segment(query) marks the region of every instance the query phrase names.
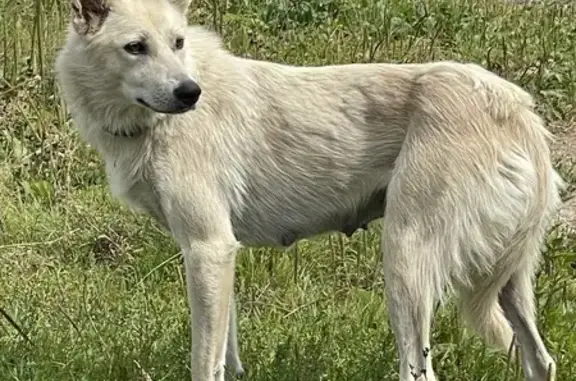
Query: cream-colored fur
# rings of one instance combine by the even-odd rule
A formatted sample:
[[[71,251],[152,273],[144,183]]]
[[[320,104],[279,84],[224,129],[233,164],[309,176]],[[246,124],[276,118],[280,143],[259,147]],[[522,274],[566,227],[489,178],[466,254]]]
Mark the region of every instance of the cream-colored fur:
[[[475,65],[446,62],[415,64],[357,64],[317,67],[296,67],[235,57],[223,48],[217,35],[198,27],[186,26],[187,0],[75,0],[66,43],[57,58],[56,68],[65,101],[81,134],[104,158],[112,193],[132,207],[152,215],[170,231],[183,251],[192,317],[192,377],[194,381],[222,381],[224,363],[242,373],[237,350],[233,288],[235,253],[241,245],[289,245],[295,240],[334,230],[353,230],[376,218],[386,215],[382,235],[387,301],[400,355],[400,381],[434,380],[429,342],[432,307],[447,288],[459,293],[465,318],[490,342],[507,349],[515,332],[523,355],[523,366],[528,381],[544,381],[549,368],[554,374],[555,366],[536,327],[532,278],[549,221],[559,204],[559,188],[564,184],[551,166],[547,131],[533,110],[532,97],[515,85]],[[185,106],[175,97],[174,89],[185,81],[194,81],[202,91],[197,104]],[[135,55],[133,41],[144,41],[144,51]],[[177,38],[185,39],[179,48]]]

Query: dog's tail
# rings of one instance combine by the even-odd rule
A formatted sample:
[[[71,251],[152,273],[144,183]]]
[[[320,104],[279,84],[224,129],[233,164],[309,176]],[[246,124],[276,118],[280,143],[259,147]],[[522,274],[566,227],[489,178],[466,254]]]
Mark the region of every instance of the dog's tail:
[[[481,337],[486,341],[486,343],[502,350],[507,350],[511,345],[513,338],[513,330],[505,316],[503,311],[498,302],[499,287],[491,287],[486,284],[485,286],[479,285],[472,289],[464,289],[460,291],[460,297],[462,316],[467,324]]]

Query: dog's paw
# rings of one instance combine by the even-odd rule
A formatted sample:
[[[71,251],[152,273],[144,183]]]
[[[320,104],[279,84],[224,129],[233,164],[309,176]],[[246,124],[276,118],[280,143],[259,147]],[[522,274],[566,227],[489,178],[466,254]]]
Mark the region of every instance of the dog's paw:
[[[548,365],[547,375],[546,377],[546,381],[556,381],[556,365],[554,362],[550,362]]]
[[[429,381],[434,380],[434,376],[432,374],[432,378],[429,378],[429,373],[428,375],[427,369],[423,368],[421,369],[417,369],[413,366],[411,364],[409,365],[410,369],[410,373],[414,380],[415,381]]]
[[[235,370],[235,375],[237,379],[243,379],[246,373],[244,369],[245,368],[240,368]]]
[[[237,364],[234,368],[227,367],[227,378],[231,380],[238,380],[243,379],[246,373],[245,369],[241,364]]]

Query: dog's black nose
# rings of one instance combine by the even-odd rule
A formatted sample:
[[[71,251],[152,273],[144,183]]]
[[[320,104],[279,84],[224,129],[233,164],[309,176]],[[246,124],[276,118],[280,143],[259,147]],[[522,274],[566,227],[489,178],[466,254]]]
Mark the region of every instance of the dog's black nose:
[[[187,80],[180,83],[178,87],[173,92],[175,97],[181,102],[187,106],[193,106],[198,100],[201,94],[201,90],[197,83],[191,80]]]

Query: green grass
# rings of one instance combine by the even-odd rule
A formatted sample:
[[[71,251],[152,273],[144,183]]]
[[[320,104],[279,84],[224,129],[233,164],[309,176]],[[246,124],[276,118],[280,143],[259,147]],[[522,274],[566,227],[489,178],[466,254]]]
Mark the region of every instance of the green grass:
[[[54,85],[53,60],[67,21],[68,0],[0,0],[0,170],[0,308],[7,316],[0,315],[0,380],[168,381],[189,379],[189,323],[182,265],[174,242],[148,218],[128,211],[109,195],[101,160],[80,138],[71,124]],[[568,125],[574,120],[576,99],[576,7],[549,4],[532,7],[508,5],[503,1],[313,0],[300,1],[244,0],[198,1],[190,16],[194,21],[213,26],[224,35],[227,46],[237,54],[293,64],[315,64],[386,61],[409,62],[449,59],[477,62],[523,86],[537,97],[540,112],[550,122]],[[239,311],[241,355],[249,370],[248,380],[300,381],[333,380],[397,380],[397,358],[384,304],[377,225],[368,232],[358,232],[351,240],[335,233],[301,242],[295,250],[245,249],[239,255],[236,289],[242,305]],[[558,380],[571,380],[576,372],[576,295],[574,262],[576,246],[569,237],[552,237],[537,282],[539,325],[559,366]],[[517,364],[508,364],[507,355],[488,348],[461,323],[452,302],[437,312],[432,345],[439,380],[516,380],[521,375]]]

